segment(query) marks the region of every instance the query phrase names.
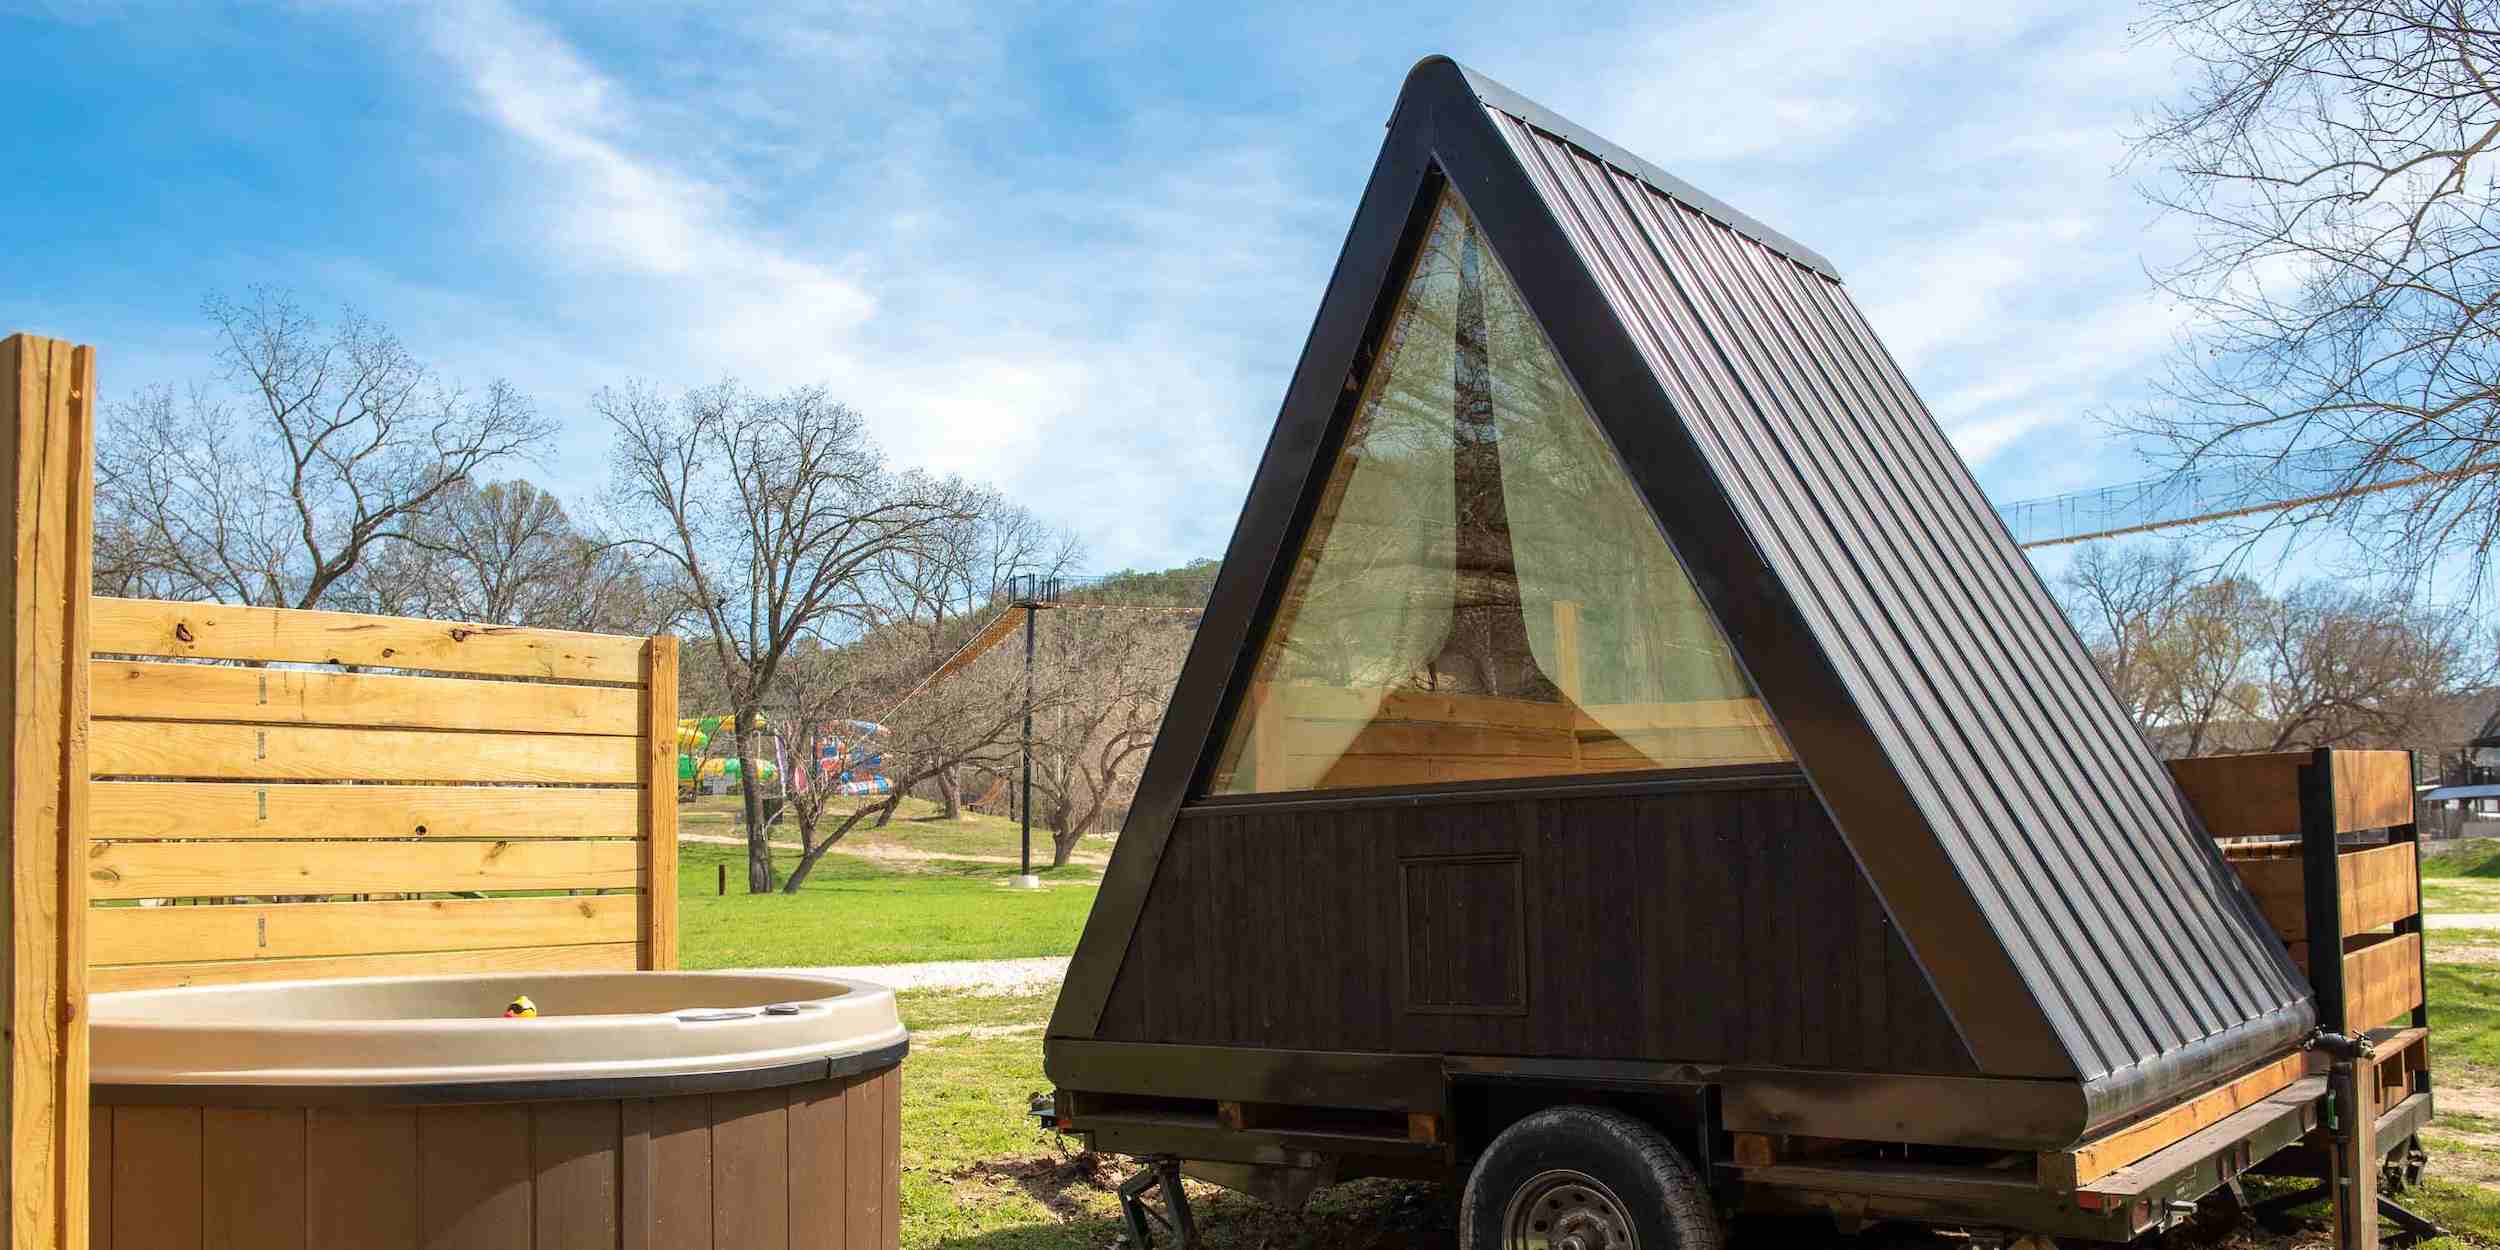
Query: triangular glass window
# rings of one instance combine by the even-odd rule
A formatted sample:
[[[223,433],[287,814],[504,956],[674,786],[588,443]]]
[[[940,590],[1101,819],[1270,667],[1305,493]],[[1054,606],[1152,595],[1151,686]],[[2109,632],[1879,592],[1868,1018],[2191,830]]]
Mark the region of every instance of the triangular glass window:
[[[1444,191],[1388,328],[1209,787],[1216,795],[1579,775],[1791,760],[1790,752],[1675,554],[1460,199]]]

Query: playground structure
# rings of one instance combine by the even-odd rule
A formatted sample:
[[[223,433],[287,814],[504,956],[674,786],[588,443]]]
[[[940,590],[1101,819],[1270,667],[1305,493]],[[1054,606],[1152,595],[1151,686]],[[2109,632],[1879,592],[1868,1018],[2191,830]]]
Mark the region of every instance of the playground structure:
[[[872,796],[892,793],[892,782],[883,772],[882,740],[887,732],[883,725],[865,720],[843,720],[812,743],[788,742],[767,717],[758,717],[757,729],[769,739],[773,758],[756,760],[760,784],[779,787],[786,777],[789,791],[808,792],[819,786],[829,786],[840,796]],[[707,754],[714,739],[730,729],[730,717],[716,715],[681,720],[677,726],[678,786],[681,799],[693,797],[704,780],[734,785],[741,776],[740,762],[734,755],[718,756]],[[795,759],[801,766],[785,769],[784,762]]]
[[[677,730],[677,770],[680,798],[691,798],[705,779],[735,784],[741,776],[740,762],[735,755],[719,756],[707,754],[713,739],[729,730],[731,717],[722,715],[680,719]],[[758,780],[767,786],[779,781],[779,765],[773,760],[758,759]],[[769,735],[772,731],[767,720],[759,717],[758,730]],[[775,737],[775,755],[779,754],[778,741]]]

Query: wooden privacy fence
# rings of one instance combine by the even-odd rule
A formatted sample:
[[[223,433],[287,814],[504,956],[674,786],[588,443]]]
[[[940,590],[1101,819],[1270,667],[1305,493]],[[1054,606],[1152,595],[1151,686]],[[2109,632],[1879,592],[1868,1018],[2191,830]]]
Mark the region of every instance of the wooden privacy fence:
[[[2402,1017],[2411,1028],[2426,1027],[2422,910],[2412,757],[2405,751],[2323,750],[2173,760],[2168,767],[2213,836],[2253,840],[2225,844],[2224,855],[2252,892],[2261,913],[2317,989],[2322,1026],[2358,1035]],[[2321,962],[2319,950],[2338,953]]]
[[[91,843],[85,854],[90,984],[95,991],[237,981],[496,970],[597,970],[675,966],[675,641],[320,612],[97,598],[92,606]]]

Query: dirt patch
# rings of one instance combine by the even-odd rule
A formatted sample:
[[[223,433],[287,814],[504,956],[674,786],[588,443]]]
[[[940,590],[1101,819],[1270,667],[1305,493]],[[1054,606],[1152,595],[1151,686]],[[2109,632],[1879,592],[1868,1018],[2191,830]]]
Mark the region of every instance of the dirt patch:
[[[847,839],[839,846],[842,850],[868,858],[897,861],[920,861],[941,860],[991,864],[1021,864],[1020,856],[973,854],[929,851],[897,844],[868,841],[856,842]],[[1070,856],[1070,863],[1099,866],[1109,862],[1106,855],[1077,853]],[[1047,847],[1037,859],[1037,863],[1047,867]]]
[[[982,1040],[1014,1036],[1039,1036],[1046,1027],[1045,1023],[1013,1025],[977,1025],[945,1026],[913,1031],[913,1040],[921,1042],[957,1038]]]
[[[1052,1152],[986,1159],[940,1174],[953,1183],[978,1182],[1018,1188],[1064,1221],[1090,1217],[1100,1198],[1113,1193],[1129,1165],[1125,1159],[1089,1151],[1067,1154]]]
[[[2452,1112],[2500,1122],[2500,1085],[2492,1081],[2494,1074],[2485,1069],[2473,1068],[2440,1067],[2435,1049],[2433,1057],[2434,1104],[2436,1112],[2443,1117]]]

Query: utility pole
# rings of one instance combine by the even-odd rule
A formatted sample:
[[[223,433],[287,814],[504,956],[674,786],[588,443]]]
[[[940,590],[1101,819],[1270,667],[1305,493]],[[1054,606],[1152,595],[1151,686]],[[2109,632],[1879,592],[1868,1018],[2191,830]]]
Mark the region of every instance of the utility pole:
[[[1022,578],[1024,591],[1021,606],[1025,609],[1023,720],[1022,724],[1021,865],[1013,884],[1021,888],[1039,888],[1041,883],[1032,866],[1033,728],[1037,617],[1045,593],[1055,596],[1055,583],[1046,589],[1036,574],[1024,574]]]

